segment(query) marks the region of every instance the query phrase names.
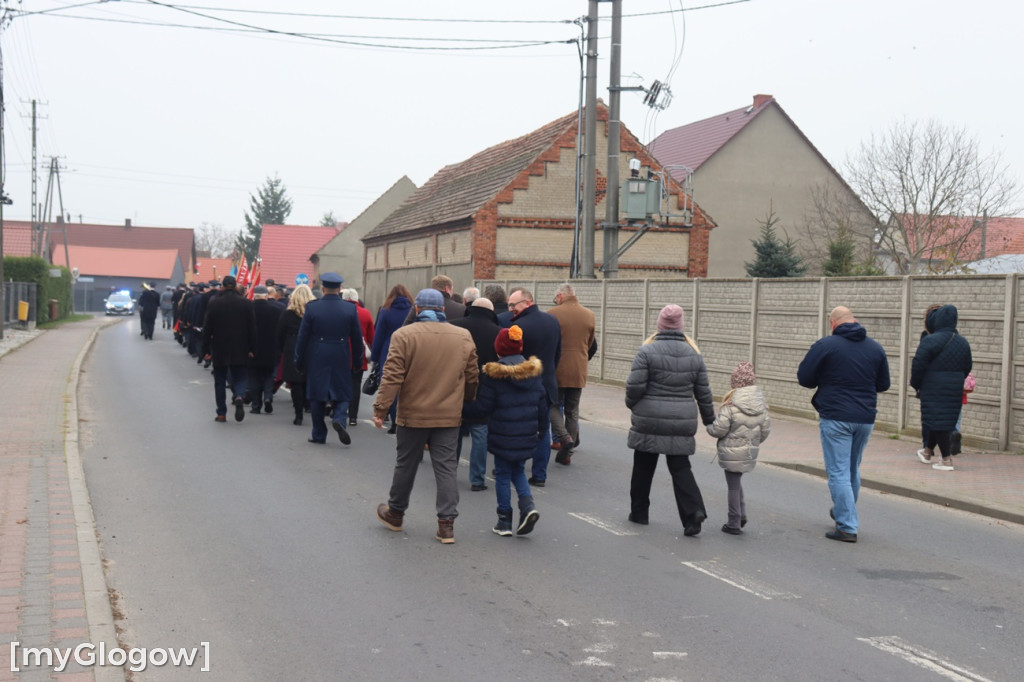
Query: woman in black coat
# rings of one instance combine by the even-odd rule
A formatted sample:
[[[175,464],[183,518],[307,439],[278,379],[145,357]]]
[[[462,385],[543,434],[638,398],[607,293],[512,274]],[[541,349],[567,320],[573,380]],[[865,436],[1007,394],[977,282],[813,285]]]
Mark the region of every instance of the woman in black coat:
[[[921,405],[922,423],[928,434],[924,450],[917,453],[923,462],[930,463],[935,445],[940,451],[943,461],[932,464],[934,469],[946,471],[953,470],[950,446],[950,436],[956,425],[962,404],[964,382],[973,365],[970,343],[956,332],[958,317],[957,308],[952,305],[944,305],[928,313],[925,323],[928,334],[922,338],[912,361],[910,382],[912,387],[918,391]]]
[[[294,352],[297,338],[306,306],[310,301],[315,300],[311,289],[305,284],[298,286],[290,296],[288,306],[279,318],[275,334],[277,347],[283,358],[283,380],[288,383],[295,415],[293,424],[302,425],[305,404],[305,374],[297,368],[294,362]]]

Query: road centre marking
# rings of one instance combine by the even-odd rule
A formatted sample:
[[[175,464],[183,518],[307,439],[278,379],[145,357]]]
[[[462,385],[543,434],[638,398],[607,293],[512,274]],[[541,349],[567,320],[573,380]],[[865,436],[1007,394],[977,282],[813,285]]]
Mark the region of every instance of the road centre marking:
[[[687,657],[687,652],[658,651],[653,651],[653,657],[657,660],[678,660]]]
[[[938,674],[947,679],[962,682],[992,682],[986,678],[939,657],[936,653],[914,646],[895,636],[882,636],[869,638],[856,638],[860,641],[864,642],[880,650],[894,655],[912,664]]]
[[[569,513],[569,515],[615,535],[620,536],[625,536],[638,535],[638,533],[620,528],[588,514],[573,513]]]
[[[721,565],[714,561],[705,561],[701,562],[682,562],[682,564],[707,575],[765,600],[780,599],[798,599],[799,595],[778,590],[768,585]]]

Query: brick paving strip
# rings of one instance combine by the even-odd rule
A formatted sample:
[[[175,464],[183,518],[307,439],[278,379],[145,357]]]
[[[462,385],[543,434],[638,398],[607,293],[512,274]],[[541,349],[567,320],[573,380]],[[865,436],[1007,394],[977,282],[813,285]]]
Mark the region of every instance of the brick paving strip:
[[[11,672],[11,642],[20,642],[19,647],[75,647],[86,642],[111,649],[118,646],[94,521],[79,450],[77,401],[76,396],[81,365],[105,319],[66,324],[33,337],[21,346],[0,356],[0,433],[5,434],[0,442],[0,647],[0,680],[64,679],[69,680],[125,680],[124,669],[110,666],[83,667],[72,663],[59,675],[48,669],[25,667],[20,673]]]

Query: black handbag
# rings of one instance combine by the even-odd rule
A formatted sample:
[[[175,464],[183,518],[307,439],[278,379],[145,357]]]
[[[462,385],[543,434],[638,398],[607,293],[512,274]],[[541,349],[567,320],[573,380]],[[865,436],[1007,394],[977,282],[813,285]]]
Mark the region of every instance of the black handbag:
[[[373,395],[379,388],[381,376],[380,375],[380,366],[374,365],[364,381],[361,389],[364,394],[369,395]]]

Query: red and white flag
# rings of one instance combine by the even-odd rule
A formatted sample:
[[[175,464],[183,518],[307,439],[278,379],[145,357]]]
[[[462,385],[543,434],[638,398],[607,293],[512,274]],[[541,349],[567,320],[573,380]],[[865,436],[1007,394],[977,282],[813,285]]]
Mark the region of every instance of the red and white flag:
[[[255,287],[259,285],[261,281],[261,260],[258,256],[254,262],[253,268],[249,273],[249,285],[246,295],[249,300],[253,300]]]
[[[244,253],[241,257],[241,261],[236,279],[236,285],[240,288],[244,287],[249,273]]]

